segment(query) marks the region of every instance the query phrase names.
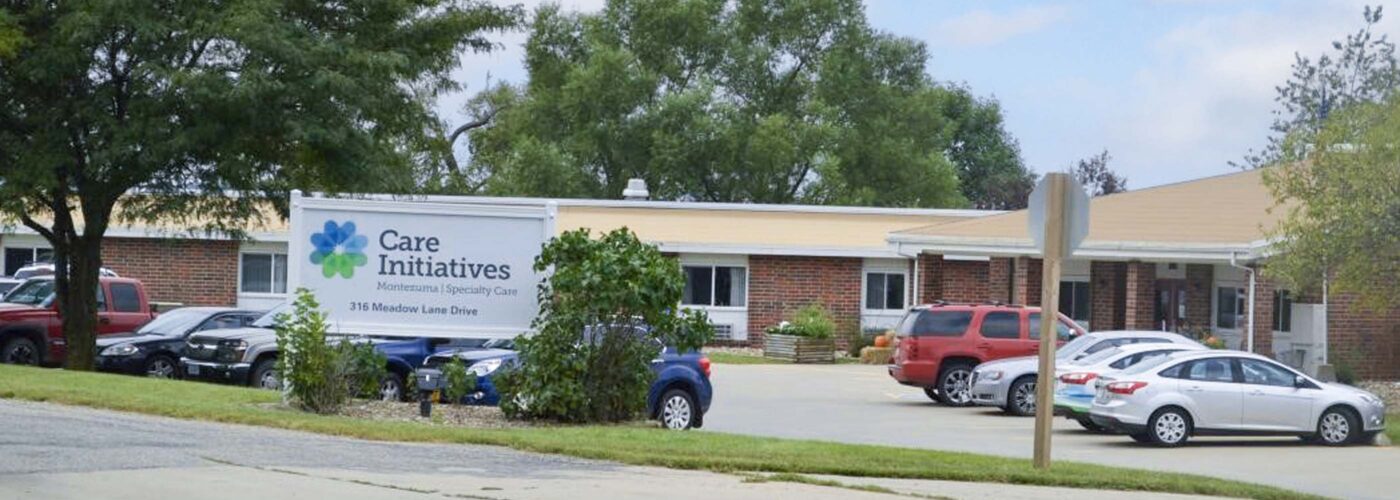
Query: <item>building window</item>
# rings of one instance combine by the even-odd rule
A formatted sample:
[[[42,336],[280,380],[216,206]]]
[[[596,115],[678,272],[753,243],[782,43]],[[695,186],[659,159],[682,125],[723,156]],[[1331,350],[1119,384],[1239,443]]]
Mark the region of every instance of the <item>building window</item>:
[[[1293,298],[1288,290],[1277,290],[1274,292],[1273,313],[1273,330],[1280,332],[1291,332],[1291,314],[1293,302]]]
[[[52,250],[48,248],[9,247],[4,249],[4,276],[11,276],[20,269],[36,262],[42,262],[52,260]]]
[[[1244,289],[1235,287],[1217,287],[1216,327],[1229,330],[1239,329],[1246,321],[1244,315],[1247,308],[1245,303],[1246,297]]]
[[[286,293],[287,269],[287,254],[273,253],[243,253],[241,257],[240,276],[240,293],[271,293],[282,294]]]
[[[905,302],[905,277],[904,273],[868,272],[866,276],[865,296],[865,310],[900,310],[904,308]]]
[[[1091,299],[1089,282],[1073,281],[1060,281],[1059,312],[1069,317],[1080,324],[1087,324],[1090,319],[1090,309]]]
[[[743,267],[711,266],[696,266],[688,265],[683,267],[686,280],[682,303],[688,305],[728,307],[742,307],[746,306],[747,280],[747,269]]]

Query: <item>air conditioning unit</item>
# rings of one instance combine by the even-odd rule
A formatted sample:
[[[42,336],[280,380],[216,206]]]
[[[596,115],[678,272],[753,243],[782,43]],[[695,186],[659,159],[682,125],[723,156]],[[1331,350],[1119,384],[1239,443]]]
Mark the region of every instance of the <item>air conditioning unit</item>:
[[[733,339],[733,333],[734,329],[732,324],[713,324],[716,339]]]

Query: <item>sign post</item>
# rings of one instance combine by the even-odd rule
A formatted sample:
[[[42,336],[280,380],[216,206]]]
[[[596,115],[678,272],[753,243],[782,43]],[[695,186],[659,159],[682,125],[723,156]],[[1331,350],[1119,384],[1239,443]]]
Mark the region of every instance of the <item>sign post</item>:
[[[1053,418],[1053,394],[1056,377],[1055,354],[1057,343],[1057,316],[1055,312],[1059,303],[1059,284],[1062,263],[1084,239],[1088,226],[1088,199],[1084,192],[1067,173],[1051,173],[1045,175],[1035,188],[1029,200],[1029,233],[1040,249],[1043,257],[1041,294],[1042,318],[1039,327],[1039,363],[1037,375],[1034,447],[1033,462],[1037,469],[1049,469],[1051,461],[1051,441]]]

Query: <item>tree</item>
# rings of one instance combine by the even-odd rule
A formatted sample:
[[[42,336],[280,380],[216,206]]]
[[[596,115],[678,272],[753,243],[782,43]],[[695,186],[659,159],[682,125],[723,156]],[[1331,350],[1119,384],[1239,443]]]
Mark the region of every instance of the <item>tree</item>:
[[[536,11],[525,53],[530,80],[524,86],[490,88],[482,98],[505,105],[490,125],[471,133],[472,172],[484,179],[483,190],[493,194],[612,198],[618,196],[629,178],[645,178],[654,197],[662,199],[782,203],[840,203],[897,206],[951,206],[968,204],[968,192],[959,181],[961,171],[1006,170],[1024,175],[1014,143],[1001,127],[1000,111],[995,102],[973,98],[966,89],[937,84],[926,74],[927,49],[923,43],[870,29],[859,0],[792,2],[769,0],[610,0],[599,14],[565,13],[550,5]]]
[[[1108,164],[1112,158],[1106,150],[1100,153],[1085,159],[1078,160],[1073,170],[1073,177],[1080,184],[1087,187],[1090,195],[1095,197],[1127,191],[1127,179],[1111,170]]]
[[[1400,90],[1400,63],[1396,56],[1396,45],[1384,35],[1375,36],[1371,30],[1382,19],[1382,7],[1366,6],[1363,12],[1364,26],[1344,40],[1331,43],[1335,54],[1323,54],[1314,60],[1296,53],[1291,76],[1282,86],[1276,87],[1279,109],[1274,111],[1275,116],[1268,142],[1262,151],[1251,151],[1239,166],[1255,168],[1305,159],[1312,150],[1312,139],[1324,126],[1333,113],[1359,104],[1383,102]]]
[[[450,0],[305,2],[215,1],[76,0],[65,2],[11,1],[0,7],[0,19],[18,27],[17,51],[0,64],[0,212],[42,235],[53,246],[58,300],[69,351],[68,368],[92,369],[96,307],[95,291],[104,235],[111,224],[125,220],[159,221],[195,231],[217,231],[239,236],[247,220],[257,218],[268,201],[284,203],[291,188],[337,191],[347,188],[407,191],[415,187],[412,162],[434,120],[426,99],[454,86],[447,77],[462,49],[489,50],[492,44],[482,34],[513,26],[520,12],[472,1]]]
[[[1393,96],[1382,104],[1361,103],[1333,113],[1306,145],[1312,151],[1307,161],[1279,165],[1264,171],[1264,180],[1278,200],[1285,215],[1269,236],[1276,241],[1266,271],[1295,289],[1313,289],[1325,277],[1330,277],[1333,290],[1356,293],[1364,304],[1377,308],[1400,306],[1395,284],[1400,283],[1400,147],[1400,96]],[[1300,144],[1285,144],[1290,148],[1303,148]]]
[[[592,239],[587,228],[565,232],[547,243],[534,263],[537,271],[553,270],[539,289],[540,310],[533,328],[536,334],[516,339],[520,362],[496,378],[501,394],[501,409],[511,416],[575,422],[613,422],[631,420],[645,411],[647,391],[654,377],[649,362],[659,354],[654,338],[683,352],[697,349],[712,336],[712,327],[702,311],[679,310],[685,281],[678,261],[662,254],[656,247],[643,243],[624,227]]]

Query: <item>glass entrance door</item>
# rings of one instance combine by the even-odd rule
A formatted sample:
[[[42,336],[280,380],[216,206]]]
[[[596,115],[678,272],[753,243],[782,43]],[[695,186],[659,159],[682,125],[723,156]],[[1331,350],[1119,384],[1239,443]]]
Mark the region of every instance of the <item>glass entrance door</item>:
[[[1154,327],[1164,331],[1178,332],[1186,325],[1186,280],[1174,279],[1157,280],[1157,295],[1155,306]]]

